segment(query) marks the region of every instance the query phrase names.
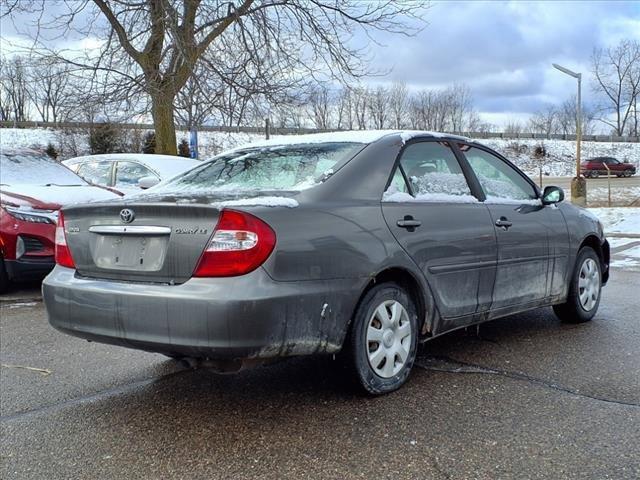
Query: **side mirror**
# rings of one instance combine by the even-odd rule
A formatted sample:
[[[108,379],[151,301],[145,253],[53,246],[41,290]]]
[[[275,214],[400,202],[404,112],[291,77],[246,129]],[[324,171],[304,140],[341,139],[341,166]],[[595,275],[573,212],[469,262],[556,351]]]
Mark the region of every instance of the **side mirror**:
[[[159,179],[153,176],[147,176],[139,179],[138,183],[138,187],[142,189],[147,189],[152,187],[158,184],[159,183]]]
[[[552,186],[547,186],[544,190],[542,198],[542,203],[545,205],[550,205],[559,203],[563,201],[565,197],[564,192],[560,187]]]

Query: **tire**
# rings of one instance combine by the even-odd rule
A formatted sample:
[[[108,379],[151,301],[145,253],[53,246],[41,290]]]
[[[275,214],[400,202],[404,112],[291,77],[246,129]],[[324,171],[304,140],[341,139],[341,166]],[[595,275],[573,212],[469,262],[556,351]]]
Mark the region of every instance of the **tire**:
[[[590,177],[591,178],[598,178],[599,176],[599,171],[595,170],[591,172]]]
[[[627,170],[624,172],[624,176],[626,177],[630,177],[634,174],[631,171]]]
[[[590,321],[596,313],[600,303],[602,284],[602,276],[600,260],[595,251],[590,247],[583,247],[579,252],[576,261],[576,265],[570,281],[569,292],[567,300],[564,304],[556,305],[553,308],[555,313],[561,321],[569,323],[582,323]]]
[[[0,294],[4,293],[9,289],[9,285],[10,285],[7,273],[5,267],[4,263],[4,259],[0,255]]]
[[[348,337],[345,341],[344,357],[351,381],[367,394],[376,395],[385,394],[396,390],[404,384],[409,376],[416,356],[419,331],[415,303],[404,288],[393,282],[378,284],[368,291],[360,303],[352,321]]]

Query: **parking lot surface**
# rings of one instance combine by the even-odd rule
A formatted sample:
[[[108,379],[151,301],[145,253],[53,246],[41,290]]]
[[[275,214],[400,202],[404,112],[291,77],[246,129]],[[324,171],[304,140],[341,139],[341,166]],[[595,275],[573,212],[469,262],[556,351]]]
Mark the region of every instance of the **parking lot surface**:
[[[424,345],[410,381],[401,391],[379,398],[362,397],[349,389],[331,358],[295,359],[223,377],[206,370],[193,370],[162,356],[92,343],[60,334],[49,326],[36,286],[16,292],[0,301],[0,415],[1,479],[237,479],[324,478],[481,479],[511,478],[640,479],[640,286],[640,273],[614,270],[595,320],[584,325],[564,325],[557,321],[550,308],[534,311],[449,334]]]

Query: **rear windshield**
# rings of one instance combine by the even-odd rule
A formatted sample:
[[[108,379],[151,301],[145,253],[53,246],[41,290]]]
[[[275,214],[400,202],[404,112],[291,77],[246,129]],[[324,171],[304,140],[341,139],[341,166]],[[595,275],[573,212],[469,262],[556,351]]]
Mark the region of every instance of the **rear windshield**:
[[[304,190],[320,183],[365,146],[360,143],[320,143],[319,144],[285,145],[243,149],[223,154],[173,179],[154,188],[154,192],[212,191],[216,192],[221,191],[235,192],[240,191],[293,191]]]
[[[66,167],[47,156],[43,154],[31,153],[2,153],[0,156],[0,184],[7,185],[60,185],[64,186],[77,185],[86,185],[86,182]]]

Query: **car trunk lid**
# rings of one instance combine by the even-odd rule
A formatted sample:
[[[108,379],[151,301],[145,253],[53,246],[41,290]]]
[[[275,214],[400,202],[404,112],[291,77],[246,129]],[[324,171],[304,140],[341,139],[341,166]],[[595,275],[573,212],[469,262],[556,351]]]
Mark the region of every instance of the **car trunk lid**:
[[[66,238],[78,273],[83,276],[116,280],[181,284],[190,278],[219,218],[220,209],[208,204],[152,203],[128,203],[98,204],[73,207],[64,209]]]

